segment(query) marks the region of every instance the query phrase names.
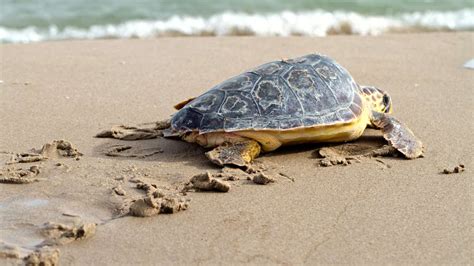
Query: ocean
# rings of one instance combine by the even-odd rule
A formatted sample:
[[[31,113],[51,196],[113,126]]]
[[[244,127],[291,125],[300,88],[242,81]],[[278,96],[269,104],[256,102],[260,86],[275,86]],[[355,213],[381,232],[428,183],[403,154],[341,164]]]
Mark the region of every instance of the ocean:
[[[389,32],[452,31],[474,31],[474,0],[355,0],[351,1],[343,0],[211,0],[89,0],[1,0],[0,11],[0,43],[23,43],[53,40],[78,39],[125,38],[151,38],[165,36],[225,36],[234,35],[287,36],[298,35],[307,36],[324,36],[335,34],[377,35]]]

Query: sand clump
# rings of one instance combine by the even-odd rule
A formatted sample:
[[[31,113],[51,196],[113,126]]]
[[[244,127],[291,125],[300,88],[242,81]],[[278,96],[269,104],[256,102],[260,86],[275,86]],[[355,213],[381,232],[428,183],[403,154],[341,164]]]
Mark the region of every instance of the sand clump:
[[[456,166],[453,168],[452,169],[448,168],[443,169],[442,174],[455,174],[460,173],[465,171],[465,165],[463,164],[458,164],[460,165]]]
[[[239,168],[224,167],[217,173],[212,176],[217,177],[223,179],[221,180],[228,181],[249,180],[257,184],[265,184],[272,183],[276,182],[277,176],[287,179],[292,182],[296,182],[294,178],[284,173],[280,172],[271,171],[264,165],[257,162],[249,166],[245,171]],[[258,182],[254,182],[255,180]],[[269,180],[267,181],[263,180]]]
[[[120,196],[126,196],[126,191],[119,185],[117,186],[112,188],[112,189],[114,192],[116,194]]]
[[[140,199],[134,200],[129,208],[129,214],[133,216],[142,217],[147,217],[154,216],[160,214],[171,214],[176,213],[180,211],[186,210],[189,206],[189,202],[190,200],[185,197],[178,191],[172,190],[159,189],[156,185],[148,183],[142,182],[137,182],[137,188],[146,191],[146,196]]]
[[[0,241],[0,259],[19,259],[21,256],[19,248],[17,246],[11,245],[5,243]]]
[[[225,181],[237,181],[241,179],[250,179],[248,178],[252,176],[251,175],[245,171],[239,168],[238,168],[225,167],[220,170],[220,172],[215,174],[214,176],[219,178]]]
[[[39,152],[39,154],[44,156],[47,158],[57,158],[64,157],[77,158],[83,155],[72,143],[66,140],[55,140],[51,143],[48,143],[43,145],[42,149]]]
[[[159,193],[155,193],[151,195],[140,199],[135,200],[131,205],[129,210],[129,214],[133,216],[142,217],[148,217],[160,214],[171,214],[176,213],[180,211],[186,210],[189,206],[189,200],[181,196],[177,195],[164,195]]]
[[[263,164],[256,164],[255,166],[251,166],[245,171],[239,168],[224,167],[217,173],[212,174],[208,172],[195,175],[192,177],[185,187],[187,189],[193,189],[196,191],[207,191],[228,192],[232,186],[227,181],[232,181],[247,180],[256,184],[265,185],[276,182],[276,177],[280,176],[294,182],[294,179],[285,174],[281,173],[276,174],[269,171],[266,168]]]
[[[30,266],[49,266],[58,265],[59,261],[60,253],[59,249],[55,248],[43,247],[45,248],[38,249],[31,253],[23,259],[24,264]]]
[[[143,199],[139,199],[133,202],[129,210],[130,215],[140,217],[148,217],[160,214],[160,210],[161,204],[158,208],[158,203],[157,203],[153,200],[152,200],[144,198]]]
[[[320,161],[320,165],[326,167],[336,165],[348,165],[352,163],[351,160],[357,160],[357,158],[353,156],[349,156],[336,149],[332,148],[325,147],[318,150],[318,154],[323,158]]]
[[[16,164],[31,163],[43,161],[55,158],[65,158],[63,157],[79,159],[83,154],[77,150],[77,149],[71,142],[64,140],[54,140],[53,142],[44,144],[40,150],[33,149],[29,152],[13,154],[8,162],[6,167],[0,169],[0,183],[17,184],[27,184],[39,181],[37,177],[41,172],[41,166],[37,165],[33,165],[28,168],[10,166]],[[63,165],[57,162],[56,166],[61,166]]]
[[[22,259],[24,265],[37,265],[39,266],[58,265],[60,254],[60,252],[57,246],[67,244],[73,241],[87,239],[95,234],[96,227],[96,223],[86,223],[79,225],[68,225],[57,223],[47,222],[40,231],[47,238],[43,242],[37,245],[35,249],[29,251],[27,255],[21,255],[20,249],[16,246],[0,243],[0,258],[12,259],[16,260],[16,264],[21,264],[19,259]]]
[[[36,165],[33,165],[28,168],[24,169],[25,168],[18,168],[8,167],[5,169],[0,169],[0,183],[15,184],[27,184],[40,181],[41,180],[37,178],[37,176],[40,172],[40,166]]]
[[[160,214],[170,214],[185,210],[189,207],[190,199],[185,197],[190,190],[201,191],[230,192],[231,186],[228,181],[250,180],[258,184],[267,184],[275,182],[275,178],[267,174],[260,172],[247,172],[237,168],[226,168],[221,169],[219,173],[212,174],[208,172],[203,173],[192,176],[188,182],[184,184],[181,189],[160,188],[153,183],[145,182],[138,178],[130,179],[129,181],[136,184],[136,188],[145,191],[146,195],[142,198],[133,200],[128,208],[128,214],[133,216],[142,217],[148,217]],[[126,194],[118,185],[112,189],[117,195]]]
[[[80,225],[64,225],[66,224],[47,222],[42,229],[42,233],[48,238],[42,244],[42,246],[63,245],[71,242],[77,240],[81,240],[89,238],[95,234],[97,225],[94,223],[84,223]]]
[[[270,183],[274,183],[275,182],[275,178],[264,173],[260,173],[256,175],[252,178],[252,180],[255,184],[266,185]]]
[[[29,163],[43,161],[47,159],[48,158],[38,153],[32,152],[27,152],[25,153],[18,153],[11,157],[11,160],[6,164],[23,163]]]
[[[18,153],[12,156],[11,160],[6,164],[25,163],[30,163],[35,162],[42,161],[53,158],[68,157],[77,159],[82,155],[72,143],[66,140],[55,140],[51,143],[43,144],[43,147],[39,150],[32,149],[31,152],[22,153]]]
[[[49,266],[58,265],[59,261],[60,253],[59,249],[53,247],[43,246],[31,251],[30,253],[25,256],[22,256],[20,250],[17,246],[6,244],[0,241],[0,259],[10,259],[4,262],[11,262],[11,265],[17,265],[40,266]],[[8,263],[5,265],[9,265]]]
[[[230,190],[231,186],[226,182],[218,178],[213,177],[209,172],[205,172],[207,173],[198,174],[192,177],[189,182],[190,188],[192,188],[198,191],[208,191],[227,192]]]

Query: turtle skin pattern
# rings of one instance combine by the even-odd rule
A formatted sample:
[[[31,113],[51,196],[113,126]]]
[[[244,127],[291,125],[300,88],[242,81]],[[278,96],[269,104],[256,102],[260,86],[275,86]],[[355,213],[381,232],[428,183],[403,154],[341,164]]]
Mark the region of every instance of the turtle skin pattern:
[[[311,54],[299,58],[272,62],[268,63],[229,79],[212,88],[186,105],[172,117],[171,124],[173,129],[180,132],[196,131],[203,133],[222,131],[229,132],[245,130],[283,130],[322,125],[331,125],[349,122],[362,115],[362,101],[359,95],[359,88],[348,71],[330,58],[322,55]]]

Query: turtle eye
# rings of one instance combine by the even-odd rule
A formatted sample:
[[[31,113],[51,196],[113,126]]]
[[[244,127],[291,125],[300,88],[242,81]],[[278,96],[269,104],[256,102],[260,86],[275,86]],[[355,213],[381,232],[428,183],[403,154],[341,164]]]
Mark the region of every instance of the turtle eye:
[[[384,111],[385,113],[389,113],[391,109],[390,97],[388,95],[384,94],[383,97],[383,101]]]

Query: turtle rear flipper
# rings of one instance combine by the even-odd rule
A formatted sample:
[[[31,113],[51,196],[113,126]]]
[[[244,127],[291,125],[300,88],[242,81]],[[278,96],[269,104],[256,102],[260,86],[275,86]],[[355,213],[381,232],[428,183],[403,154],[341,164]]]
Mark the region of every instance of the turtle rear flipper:
[[[191,97],[193,98],[190,98],[179,103],[178,103],[173,107],[177,110],[183,109],[182,108],[195,99],[197,98],[195,97]]]
[[[381,129],[383,133],[383,137],[395,148],[409,159],[413,159],[419,157],[423,155],[423,145],[421,141],[417,139],[411,130],[395,118],[390,115],[373,111],[371,121],[374,126]]]

